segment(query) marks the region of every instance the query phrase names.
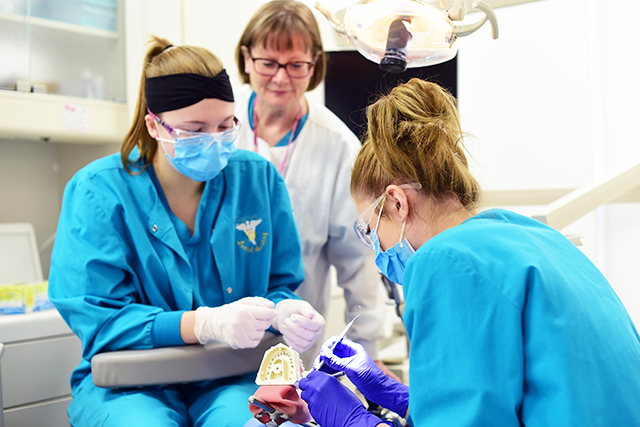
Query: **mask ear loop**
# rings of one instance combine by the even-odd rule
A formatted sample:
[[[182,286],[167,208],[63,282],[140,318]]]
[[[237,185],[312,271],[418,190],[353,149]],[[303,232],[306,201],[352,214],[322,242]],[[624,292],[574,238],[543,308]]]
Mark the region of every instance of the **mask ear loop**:
[[[159,131],[158,124],[156,120],[154,120],[154,124],[158,137],[154,139],[161,145],[162,145],[163,151],[167,152],[166,151],[164,147],[163,143],[161,140],[162,138]]]
[[[155,138],[158,143],[161,147],[161,151],[166,155],[164,156],[169,156],[169,155],[166,148],[165,143],[172,143],[176,144],[172,141],[173,142],[166,142],[169,141],[165,138],[160,137],[160,132],[159,130],[157,121],[154,120],[154,124],[156,128],[156,130],[158,134],[158,138]],[[171,157],[175,157],[175,155]]]
[[[386,199],[386,195],[385,195],[382,200],[382,204],[377,220],[376,227],[375,229],[377,234],[377,229],[379,225],[383,208],[384,207],[384,203]]]
[[[400,238],[400,247],[402,248],[404,245],[403,240],[403,236],[406,224],[406,220],[407,220],[405,217],[401,231]]]
[[[403,225],[401,231],[400,237],[400,241],[399,241],[401,249],[403,247],[404,247],[403,237],[407,219],[408,219],[408,217],[404,219]],[[397,208],[400,209],[401,207],[400,202],[397,203]],[[418,183],[419,186],[418,189],[422,186]],[[410,188],[414,188],[416,187],[412,187]]]

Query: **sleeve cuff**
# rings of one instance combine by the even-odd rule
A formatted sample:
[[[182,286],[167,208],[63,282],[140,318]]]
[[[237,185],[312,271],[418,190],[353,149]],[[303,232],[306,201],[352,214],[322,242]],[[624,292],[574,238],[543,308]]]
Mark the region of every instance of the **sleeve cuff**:
[[[152,342],[155,348],[162,347],[186,345],[182,339],[180,332],[180,325],[182,314],[186,311],[174,311],[170,312],[162,312],[157,314],[153,323],[152,330]]]

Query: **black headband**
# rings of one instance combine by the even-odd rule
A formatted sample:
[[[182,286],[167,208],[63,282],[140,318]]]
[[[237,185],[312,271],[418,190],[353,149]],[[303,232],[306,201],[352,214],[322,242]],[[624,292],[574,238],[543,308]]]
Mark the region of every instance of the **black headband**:
[[[155,114],[180,109],[197,103],[204,99],[214,98],[229,102],[234,102],[233,92],[226,70],[223,70],[213,77],[189,73],[176,74],[146,78],[145,93],[148,109]]]

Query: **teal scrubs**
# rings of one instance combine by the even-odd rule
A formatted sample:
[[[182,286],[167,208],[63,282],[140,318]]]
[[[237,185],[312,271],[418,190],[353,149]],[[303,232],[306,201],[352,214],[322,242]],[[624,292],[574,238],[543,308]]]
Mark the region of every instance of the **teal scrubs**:
[[[435,236],[418,249],[408,261],[404,275],[405,309],[403,317],[410,342],[410,424],[416,427],[447,426],[522,426],[533,427],[570,426],[635,427],[640,425],[640,343],[638,334],[625,308],[603,275],[579,250],[557,231],[535,220],[504,210],[489,210]]]
[[[83,359],[71,378],[73,398],[69,408],[70,421],[75,427],[125,425],[128,414],[138,413],[145,422],[137,425],[172,426],[194,425],[239,426],[249,418],[247,398],[258,387],[254,384],[255,374],[233,379],[185,386],[123,391],[97,388],[93,385],[90,368],[91,357],[99,352],[184,345],[178,329],[182,313],[200,306],[218,306],[250,296],[266,297],[276,303],[285,298],[298,298],[293,292],[304,279],[300,243],[285,184],[276,169],[259,155],[239,150],[219,175],[205,184],[197,214],[194,234],[172,213],[152,167],[129,174],[123,167],[118,154],[95,161],[78,172],[66,186],[52,258],[49,282],[50,299],[82,343]]]

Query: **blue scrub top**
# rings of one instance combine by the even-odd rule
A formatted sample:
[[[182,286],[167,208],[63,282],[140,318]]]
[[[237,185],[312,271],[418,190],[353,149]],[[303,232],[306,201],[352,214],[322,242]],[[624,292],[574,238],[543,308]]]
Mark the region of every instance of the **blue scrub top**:
[[[151,166],[132,175],[125,170],[118,154],[95,161],[78,172],[66,186],[52,257],[49,284],[49,297],[67,323],[83,342],[83,360],[72,376],[72,386],[77,385],[90,371],[90,358],[99,352],[129,349],[141,349],[184,344],[180,336],[179,325],[182,313],[200,306],[217,306],[249,296],[261,296],[276,302],[288,298],[298,298],[293,292],[304,279],[300,243],[286,187],[278,171],[258,154],[239,150],[219,175],[205,184],[197,214],[194,234],[172,213]],[[136,151],[130,157],[137,159]]]
[[[410,342],[410,421],[414,427],[441,426],[526,426],[530,427],[569,426],[640,426],[640,340],[628,313],[607,281],[586,256],[557,231],[535,220],[504,210],[488,210],[434,237],[410,256],[404,276],[405,308],[403,317]]]

